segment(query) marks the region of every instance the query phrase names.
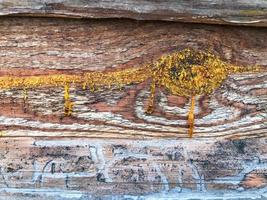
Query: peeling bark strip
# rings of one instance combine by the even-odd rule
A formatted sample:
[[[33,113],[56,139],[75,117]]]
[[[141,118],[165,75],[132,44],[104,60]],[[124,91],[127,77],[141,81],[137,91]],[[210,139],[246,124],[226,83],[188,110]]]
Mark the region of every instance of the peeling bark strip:
[[[166,0],[148,1],[142,0],[137,2],[136,0],[97,0],[83,1],[63,0],[47,1],[49,0],[39,1],[32,0],[28,1],[11,0],[5,0],[0,2],[0,15],[53,16],[75,18],[128,18],[142,20],[161,20],[187,22],[209,23],[222,24],[243,25],[256,26],[267,26],[267,2],[264,0],[259,0],[255,1],[249,0],[223,1],[225,0]]]
[[[175,51],[179,51],[187,47],[202,50],[208,49],[223,60],[232,64],[248,66],[255,65],[266,66],[267,48],[267,29],[263,28],[259,29],[226,27],[201,25],[189,25],[166,22],[138,22],[127,20],[114,20],[110,23],[105,21],[49,19],[6,18],[1,21],[0,40],[1,47],[0,58],[0,76],[13,76],[17,77],[51,75],[55,74],[80,74],[86,71],[98,71],[124,69],[130,66],[139,66],[161,56]],[[70,84],[68,102],[74,102],[71,116],[64,116],[64,88],[35,88],[24,91],[20,89],[0,90],[0,123],[1,135],[8,136],[69,136],[134,138],[153,137],[187,137],[188,126],[187,117],[190,103],[186,97],[173,96],[162,88],[156,91],[155,110],[152,115],[144,113],[149,101],[150,80],[138,84],[128,85],[121,88],[101,89],[93,93],[83,90],[82,86],[76,90]],[[266,137],[266,110],[267,72],[255,74],[236,74],[231,76],[210,96],[199,97],[195,99],[195,137]]]
[[[73,139],[67,138],[56,139],[48,138],[29,138],[1,138],[0,143],[0,155],[1,159],[0,170],[0,190],[1,196],[15,196],[48,197],[52,199],[58,197],[64,198],[84,199],[91,197],[90,199],[104,198],[111,199],[111,197],[119,199],[135,199],[139,196],[145,199],[155,198],[164,199],[176,199],[178,195],[184,199],[207,199],[240,199],[259,198],[266,195],[267,189],[267,160],[266,141],[259,138],[240,140],[232,140],[202,139],[198,140],[194,139],[166,140],[162,139],[150,140],[108,140],[77,138]]]

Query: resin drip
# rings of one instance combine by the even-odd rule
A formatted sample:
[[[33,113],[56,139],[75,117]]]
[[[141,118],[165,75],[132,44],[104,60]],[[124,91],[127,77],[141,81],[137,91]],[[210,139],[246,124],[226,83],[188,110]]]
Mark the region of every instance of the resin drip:
[[[73,103],[71,102],[70,97],[70,87],[68,83],[65,85],[64,96],[64,101],[65,99],[64,108],[65,114],[66,116],[70,116],[72,112]]]
[[[193,95],[191,99],[191,103],[190,110],[188,115],[189,131],[189,137],[192,137],[193,136],[194,124],[194,114],[195,102],[195,98]]]

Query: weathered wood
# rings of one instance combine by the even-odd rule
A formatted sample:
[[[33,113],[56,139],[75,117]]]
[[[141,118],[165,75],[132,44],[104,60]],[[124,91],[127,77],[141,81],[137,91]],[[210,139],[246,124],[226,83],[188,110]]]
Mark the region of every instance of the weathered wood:
[[[108,140],[76,138],[77,139],[65,138],[58,139],[44,138],[1,138],[0,143],[1,168],[0,175],[0,188],[1,196],[7,197],[11,195],[15,197],[27,196],[39,198],[47,197],[62,199],[66,198],[83,199],[87,198],[94,199],[101,198],[134,199],[138,197],[146,199],[177,199],[177,195],[182,199],[243,199],[267,197],[267,180],[266,176],[267,164],[267,157],[266,140],[261,139],[227,140],[206,139],[202,140],[164,140],[160,139],[156,140]]]
[[[237,0],[233,1],[215,0],[163,0],[151,1],[139,0],[138,2],[134,0],[122,0],[112,1],[114,0],[86,1],[58,0],[52,1],[47,0],[39,1],[29,0],[31,1],[5,0],[0,2],[0,15],[46,16],[47,17],[51,16],[75,18],[129,18],[141,20],[161,20],[187,22],[213,23],[238,25],[261,26],[267,26],[267,2],[264,0],[250,1],[252,0]]]
[[[196,114],[195,134],[193,139],[188,139],[187,130],[188,99],[171,95],[163,88],[158,88],[155,113],[149,115],[144,113],[149,93],[149,81],[139,84],[125,86],[121,88],[104,88],[94,93],[71,86],[71,98],[74,103],[73,115],[69,117],[64,116],[64,87],[29,89],[26,101],[22,89],[0,90],[0,132],[2,136],[0,142],[0,199],[31,199],[32,197],[58,199],[71,198],[82,199],[113,198],[121,199],[125,198],[176,199],[178,195],[183,199],[208,197],[212,199],[220,198],[231,199],[259,198],[267,193],[266,185],[267,155],[266,141],[267,127],[266,120],[267,86],[266,73],[232,75],[211,95],[198,98],[196,102]],[[19,76],[53,74],[79,74],[86,71],[124,69],[141,65],[157,58],[161,55],[181,50],[188,47],[203,50],[209,50],[229,63],[246,66],[253,65],[267,66],[267,28],[234,27],[193,24],[182,24],[171,22],[139,22],[132,20],[89,20],[30,18],[3,18],[0,22],[0,76],[12,75]]]

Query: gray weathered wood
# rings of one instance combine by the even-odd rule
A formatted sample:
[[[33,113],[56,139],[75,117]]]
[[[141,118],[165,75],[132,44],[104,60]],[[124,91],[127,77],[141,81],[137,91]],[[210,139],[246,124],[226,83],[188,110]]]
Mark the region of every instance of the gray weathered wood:
[[[180,199],[243,199],[267,197],[267,180],[266,176],[267,162],[266,140],[255,138],[236,140],[222,140],[210,139],[190,140],[186,139],[172,140],[157,139],[151,140],[113,140],[74,138],[16,138],[1,138],[0,143],[1,168],[0,173],[0,197],[6,200],[9,196],[19,199],[28,195],[32,198],[41,199],[45,197],[53,199],[64,199],[73,197],[75,199],[129,199],[134,199],[138,197],[144,199],[164,199],[176,200],[178,195]]]
[[[29,0],[31,1],[7,0],[0,1],[0,15],[13,15],[46,16],[68,17],[79,18],[129,18],[141,20],[162,20],[188,22],[213,23],[238,25],[267,26],[267,2],[264,0],[251,1],[253,0],[237,0],[233,1],[215,0],[167,0],[147,1],[143,0],[139,1],[131,0],[103,0],[97,1],[93,0],[87,1],[59,0],[52,1],[48,0],[40,1]]]

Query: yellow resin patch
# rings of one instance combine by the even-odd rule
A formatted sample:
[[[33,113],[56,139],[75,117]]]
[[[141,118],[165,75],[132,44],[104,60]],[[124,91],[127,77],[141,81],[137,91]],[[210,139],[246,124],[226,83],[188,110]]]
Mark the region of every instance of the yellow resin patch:
[[[229,74],[244,72],[248,71],[259,71],[260,68],[256,66],[254,67],[242,67],[229,64],[224,62],[214,55],[210,53],[206,53],[187,49],[184,51],[161,57],[154,67],[154,78],[157,85],[163,86],[169,90],[171,94],[188,97],[199,95],[208,94],[212,93],[215,89],[219,87]]]
[[[0,131],[0,137],[4,136],[5,134],[5,132],[4,131]]]

